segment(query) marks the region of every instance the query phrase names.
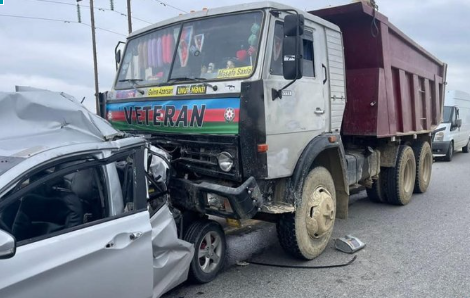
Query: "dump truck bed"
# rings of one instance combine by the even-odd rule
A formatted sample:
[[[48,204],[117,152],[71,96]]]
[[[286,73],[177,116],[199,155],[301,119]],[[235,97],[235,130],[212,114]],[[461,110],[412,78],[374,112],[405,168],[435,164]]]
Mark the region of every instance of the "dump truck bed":
[[[374,136],[380,138],[394,136],[426,133],[430,132],[440,123],[443,105],[446,70],[447,65],[442,62],[412,40],[392,24],[387,17],[373,10],[369,5],[361,2],[352,4],[309,12],[340,26],[343,35],[346,71],[347,102],[342,125],[342,135],[361,136]]]

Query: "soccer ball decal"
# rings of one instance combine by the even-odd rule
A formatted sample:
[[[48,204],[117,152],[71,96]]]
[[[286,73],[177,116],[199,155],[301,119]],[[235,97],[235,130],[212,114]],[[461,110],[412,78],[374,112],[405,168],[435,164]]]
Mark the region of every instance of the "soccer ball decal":
[[[232,122],[234,120],[235,116],[235,110],[232,108],[227,108],[224,113],[224,117],[227,122]]]

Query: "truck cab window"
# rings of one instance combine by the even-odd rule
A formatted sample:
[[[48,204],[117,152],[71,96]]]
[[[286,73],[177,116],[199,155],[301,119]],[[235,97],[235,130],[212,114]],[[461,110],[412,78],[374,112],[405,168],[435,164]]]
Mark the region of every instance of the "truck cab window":
[[[314,65],[314,59],[313,38],[313,33],[310,31],[305,31],[304,33],[303,44],[303,75],[307,77],[313,77],[315,76]]]
[[[283,23],[277,21],[275,24],[274,34],[273,41],[270,70],[270,74],[273,75],[283,75],[282,62],[282,57],[283,35]]]

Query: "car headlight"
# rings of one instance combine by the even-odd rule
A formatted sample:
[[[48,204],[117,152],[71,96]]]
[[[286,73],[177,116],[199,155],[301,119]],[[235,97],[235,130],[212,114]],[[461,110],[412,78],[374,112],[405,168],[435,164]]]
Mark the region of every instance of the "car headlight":
[[[444,136],[444,132],[442,131],[438,132],[435,135],[435,136],[434,140],[437,141],[443,141]]]
[[[227,152],[221,152],[217,157],[218,163],[221,170],[225,172],[229,172],[232,169],[233,165],[233,158],[231,154]]]

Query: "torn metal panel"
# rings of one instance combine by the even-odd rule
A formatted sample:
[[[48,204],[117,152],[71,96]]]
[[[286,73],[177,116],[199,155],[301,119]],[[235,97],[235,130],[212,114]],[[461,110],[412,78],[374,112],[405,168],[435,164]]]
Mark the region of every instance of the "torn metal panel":
[[[194,247],[191,243],[178,239],[176,225],[172,215],[166,203],[157,213],[151,217],[152,233],[153,262],[154,280],[153,297],[159,297],[164,293],[186,280],[188,275],[190,265],[194,252]]]
[[[110,140],[122,133],[113,128],[108,122],[89,111],[72,97],[59,93],[47,91],[28,91],[11,93],[0,92],[0,126],[10,128],[2,130],[0,137],[0,155],[7,156],[22,156],[21,152],[32,148],[36,149],[25,152],[28,156],[54,147],[85,142],[96,142]]]

